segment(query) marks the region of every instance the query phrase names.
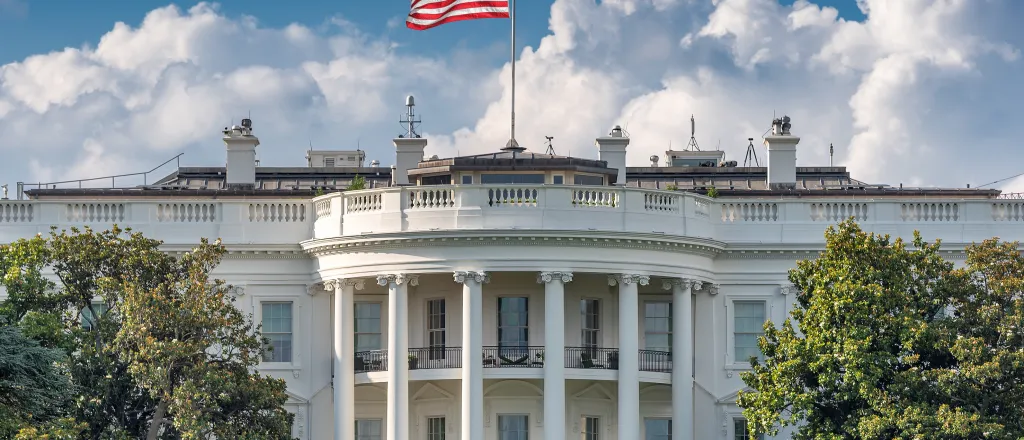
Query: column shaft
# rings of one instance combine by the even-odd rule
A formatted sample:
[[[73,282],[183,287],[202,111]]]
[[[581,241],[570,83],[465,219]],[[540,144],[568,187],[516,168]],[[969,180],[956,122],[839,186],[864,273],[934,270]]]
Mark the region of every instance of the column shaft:
[[[565,351],[564,347],[565,333],[564,321],[565,317],[564,283],[571,280],[571,273],[549,272],[541,274],[539,280],[545,285],[545,307],[544,311],[545,321],[544,332],[545,336],[544,365],[544,398],[543,402],[545,431],[544,436],[545,440],[564,440],[566,433],[565,371]]]
[[[335,324],[333,329],[334,333],[334,408],[335,412],[334,423],[334,440],[351,440],[355,439],[354,390],[355,385],[354,376],[354,296],[355,284],[346,281],[336,282],[334,290],[334,304]]]
[[[407,283],[398,281],[390,281],[388,285],[389,293],[388,351],[387,355],[388,363],[387,424],[387,440],[408,440],[409,425],[408,410],[408,306]]]
[[[693,338],[691,286],[688,280],[682,280],[672,284],[673,303],[673,336],[672,349],[673,353],[672,386],[673,426],[671,438],[681,440],[693,440]]]
[[[627,275],[623,275],[619,280],[619,346],[618,397],[618,436],[620,440],[640,438],[639,390],[639,316],[638,287],[635,280],[627,279]]]
[[[463,282],[462,321],[462,388],[461,417],[461,439],[484,439],[483,420],[483,394],[482,335],[483,331],[482,314],[482,286],[483,276],[476,277],[472,274],[456,273],[456,281]]]

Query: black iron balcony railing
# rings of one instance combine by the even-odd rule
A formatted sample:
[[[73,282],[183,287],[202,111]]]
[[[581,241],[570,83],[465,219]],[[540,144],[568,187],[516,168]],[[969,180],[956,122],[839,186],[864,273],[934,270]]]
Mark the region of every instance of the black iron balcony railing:
[[[619,360],[618,353],[618,349],[612,348],[588,347],[565,347],[565,368],[590,369],[606,369],[617,370]]]
[[[374,350],[370,351],[355,352],[355,360],[354,369],[356,373],[361,373],[383,371],[387,371],[387,350]]]
[[[461,368],[462,364],[462,347],[428,347],[426,348],[413,348],[409,349],[409,369],[438,369]]]
[[[544,364],[544,347],[532,346],[485,346],[483,349],[483,368],[542,368]]]
[[[672,366],[671,353],[666,351],[648,350],[641,349],[639,352],[639,370],[647,372],[672,372]]]

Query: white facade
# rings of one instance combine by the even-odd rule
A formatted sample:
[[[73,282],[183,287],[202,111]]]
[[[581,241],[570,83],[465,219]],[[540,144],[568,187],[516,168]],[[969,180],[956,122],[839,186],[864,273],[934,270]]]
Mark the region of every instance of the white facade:
[[[169,251],[185,251],[202,237],[220,237],[231,251],[215,275],[238,287],[238,304],[279,341],[278,362],[264,362],[260,370],[288,381],[295,436],[304,439],[427,439],[443,416],[445,439],[498,439],[499,428],[522,427],[532,439],[582,438],[581,432],[596,426],[598,439],[657,438],[646,429],[671,420],[674,439],[734,439],[740,412],[733,400],[743,385],[739,377],[759,318],[782,322],[795,299],[785,275],[798,259],[810,258],[822,248],[824,228],[849,215],[858,218],[866,229],[906,237],[918,228],[929,239],[941,238],[950,258],[959,258],[964,244],[995,236],[1014,238],[1024,233],[1024,201],[991,199],[712,199],[694,194],[618,187],[524,186],[471,185],[391,188],[331,194],[311,199],[223,199],[41,200],[0,202],[0,240],[7,242],[49,231],[49,227],[124,225],[166,242]],[[418,354],[416,369],[411,369],[406,353]],[[584,300],[592,301],[589,316],[580,309]],[[366,436],[379,422],[381,437]],[[608,356],[619,353],[616,369]]]

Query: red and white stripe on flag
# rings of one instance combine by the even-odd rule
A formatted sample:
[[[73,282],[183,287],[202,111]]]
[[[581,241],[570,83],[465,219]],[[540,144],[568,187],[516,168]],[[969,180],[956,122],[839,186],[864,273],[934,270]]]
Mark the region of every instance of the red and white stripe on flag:
[[[490,18],[510,18],[509,5],[509,0],[411,0],[411,10],[407,20],[407,27],[416,30],[423,30],[432,28],[443,24],[457,21]]]

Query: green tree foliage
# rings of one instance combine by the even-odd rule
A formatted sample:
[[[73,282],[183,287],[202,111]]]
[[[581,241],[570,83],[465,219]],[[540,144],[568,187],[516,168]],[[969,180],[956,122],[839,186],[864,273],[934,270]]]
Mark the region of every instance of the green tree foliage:
[[[351,182],[351,184],[345,189],[352,191],[357,190],[361,190],[366,189],[366,179],[362,176],[355,176]]]
[[[200,438],[283,438],[290,430],[291,418],[281,407],[285,400],[284,383],[253,374],[247,367],[255,366],[260,352],[258,333],[228,300],[214,305],[212,298],[224,298],[225,285],[207,278],[225,251],[220,244],[202,243],[195,251],[179,259],[160,251],[161,242],[116,227],[99,233],[90,229],[53,232],[47,237],[38,236],[0,248],[0,269],[9,297],[0,307],[0,318],[21,325],[25,334],[38,340],[45,346],[62,349],[75,390],[61,420],[21,431],[21,438],[145,439],[153,426],[161,439]],[[189,368],[201,359],[198,355],[185,356],[185,351],[207,342],[210,365],[201,371]],[[152,374],[156,368],[146,362],[168,362],[164,380]],[[54,284],[43,275],[44,268],[52,271],[59,282]],[[178,400],[196,399],[192,407],[175,405]],[[181,372],[203,374],[185,378]],[[196,408],[206,413],[194,418]],[[225,351],[218,344],[234,348]]]
[[[45,423],[59,414],[59,408],[63,406],[66,393],[71,387],[71,382],[61,369],[64,358],[63,352],[59,350],[40,346],[38,342],[23,335],[17,326],[7,325],[0,328],[0,438],[10,438],[25,424]]]
[[[753,370],[741,375],[753,392],[741,392],[738,400],[753,432],[777,433],[780,426],[797,425],[796,439],[1024,439],[1024,261],[1015,243],[1002,243],[994,239],[967,248],[966,266],[958,269],[940,256],[939,243],[925,243],[917,233],[912,244],[864,232],[850,220],[826,232],[826,249],[816,260],[800,261],[789,277],[800,292],[796,308],[778,330],[770,321],[761,340],[762,360],[752,360]]]

